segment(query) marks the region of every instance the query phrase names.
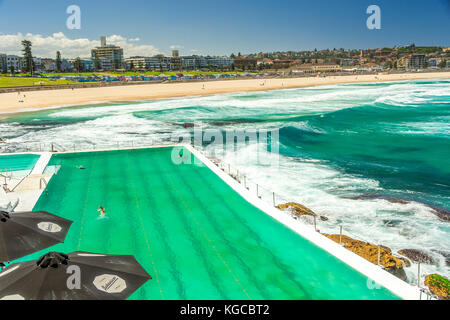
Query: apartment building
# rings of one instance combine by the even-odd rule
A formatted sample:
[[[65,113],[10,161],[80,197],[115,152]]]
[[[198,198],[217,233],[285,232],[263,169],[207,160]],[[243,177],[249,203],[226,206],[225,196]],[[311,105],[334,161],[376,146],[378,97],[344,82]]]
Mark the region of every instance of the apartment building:
[[[100,63],[101,69],[110,71],[111,70],[115,70],[122,69],[124,66],[123,49],[118,46],[112,45],[107,45],[105,37],[101,37],[100,42],[101,42],[101,46],[91,50],[92,61],[98,60]]]
[[[21,71],[23,67],[24,61],[23,57],[22,57],[15,55],[7,55],[6,58],[7,70],[9,71],[13,68],[15,72],[19,72]]]

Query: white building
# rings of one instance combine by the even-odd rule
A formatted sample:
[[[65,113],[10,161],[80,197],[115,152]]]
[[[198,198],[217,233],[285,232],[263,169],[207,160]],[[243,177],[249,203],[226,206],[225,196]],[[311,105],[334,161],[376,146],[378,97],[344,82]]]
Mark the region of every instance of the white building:
[[[166,57],[161,55],[151,57],[144,57],[140,56],[132,57],[126,59],[127,68],[131,68],[131,64],[133,67],[133,69],[140,70],[164,71],[165,71],[174,69],[170,57]]]
[[[22,57],[15,55],[7,55],[6,59],[7,69],[9,72],[13,66],[15,72],[19,72],[22,71],[24,59]]]

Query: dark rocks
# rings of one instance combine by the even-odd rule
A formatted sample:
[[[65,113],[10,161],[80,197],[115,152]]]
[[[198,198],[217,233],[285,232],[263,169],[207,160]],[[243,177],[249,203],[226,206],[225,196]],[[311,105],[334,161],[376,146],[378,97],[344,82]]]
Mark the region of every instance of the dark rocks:
[[[445,258],[445,262],[447,266],[450,266],[450,252],[443,251],[439,250],[432,250],[432,251],[437,253],[444,257]]]
[[[346,197],[354,200],[365,200],[382,199],[388,201],[392,203],[401,204],[407,204],[414,200],[407,200],[386,195],[373,193],[366,193],[368,194],[357,195],[359,196]],[[414,202],[420,203],[430,208],[433,214],[434,214],[442,220],[445,221],[450,221],[450,210],[443,208],[431,205],[430,204],[418,201]]]
[[[390,220],[384,219],[383,222],[384,225],[388,227],[395,227],[397,226],[402,222],[404,221],[400,220]]]
[[[363,194],[357,196],[351,197],[348,198],[355,200],[367,200],[382,199],[388,201],[392,203],[404,204],[408,204],[410,202],[409,201],[402,199],[389,196],[380,194]]]
[[[385,270],[398,278],[404,281],[408,280],[407,279],[407,276],[405,271],[403,268],[391,267],[385,267]]]
[[[408,258],[412,261],[418,263],[434,264],[435,262],[433,258],[427,254],[419,250],[415,249],[403,249],[398,251],[398,253]]]
[[[450,210],[449,210],[442,208],[434,206],[427,205],[432,209],[432,212],[442,220],[446,221],[450,221]]]

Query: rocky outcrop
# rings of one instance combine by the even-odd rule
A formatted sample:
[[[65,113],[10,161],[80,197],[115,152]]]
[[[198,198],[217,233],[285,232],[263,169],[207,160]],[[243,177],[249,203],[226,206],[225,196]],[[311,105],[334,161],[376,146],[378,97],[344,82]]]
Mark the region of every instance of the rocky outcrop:
[[[445,262],[447,266],[450,266],[450,252],[438,250],[432,250],[432,251],[437,253],[441,255],[445,258]]]
[[[428,287],[430,291],[441,299],[446,300],[450,300],[450,280],[445,277],[438,274],[430,274],[425,277],[425,283]]]
[[[356,196],[346,197],[345,198],[356,200],[367,200],[382,199],[388,201],[392,203],[401,204],[407,204],[413,201],[420,203],[430,208],[432,213],[444,221],[450,221],[450,210],[443,208],[431,205],[431,204],[413,200],[407,200],[386,195],[374,193],[367,193],[360,195]]]
[[[341,242],[344,247],[349,250],[355,253],[369,261],[375,264],[378,264],[378,246],[370,243],[354,239],[348,236],[342,235]],[[387,271],[401,279],[406,281],[406,274],[403,268],[404,266],[408,266],[409,262],[405,259],[400,258],[393,256],[390,248],[384,246],[380,246],[380,263],[385,269]],[[335,242],[340,243],[340,234],[322,234]]]
[[[348,197],[347,198],[355,200],[367,200],[382,199],[388,201],[392,203],[403,204],[407,204],[410,202],[409,201],[402,199],[389,196],[380,194],[376,194],[369,193],[360,195],[356,196]]]
[[[434,259],[430,256],[422,251],[415,249],[403,249],[398,251],[398,253],[408,258],[412,261],[418,263],[434,264]]]
[[[313,211],[306,207],[298,203],[293,202],[289,202],[284,204],[279,204],[277,207],[281,210],[288,210],[293,214],[298,216],[307,215],[313,216],[317,216]]]
[[[450,221],[450,210],[449,210],[442,208],[434,206],[429,206],[432,210],[432,212],[442,220],[446,221]]]
[[[324,221],[328,221],[328,218],[324,216],[320,216],[313,212],[312,210],[301,204],[293,202],[289,202],[287,203],[278,205],[277,208],[284,211],[284,210],[288,210],[293,214],[297,216],[301,216],[305,215],[314,216],[320,218],[320,220]]]

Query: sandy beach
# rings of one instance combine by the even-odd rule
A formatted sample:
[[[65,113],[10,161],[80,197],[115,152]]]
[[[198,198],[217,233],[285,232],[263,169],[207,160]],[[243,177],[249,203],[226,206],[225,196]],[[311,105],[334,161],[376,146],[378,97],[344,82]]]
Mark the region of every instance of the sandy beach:
[[[72,106],[93,103],[126,101],[201,95],[209,95],[223,93],[257,91],[296,88],[346,83],[367,82],[393,81],[440,78],[450,78],[450,72],[436,72],[432,73],[416,73],[394,74],[337,76],[272,79],[255,79],[233,80],[175,83],[166,83],[134,85],[94,88],[60,89],[56,90],[36,91],[24,92],[19,95],[17,92],[0,94],[0,113],[7,113],[21,112],[43,108]]]

